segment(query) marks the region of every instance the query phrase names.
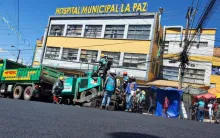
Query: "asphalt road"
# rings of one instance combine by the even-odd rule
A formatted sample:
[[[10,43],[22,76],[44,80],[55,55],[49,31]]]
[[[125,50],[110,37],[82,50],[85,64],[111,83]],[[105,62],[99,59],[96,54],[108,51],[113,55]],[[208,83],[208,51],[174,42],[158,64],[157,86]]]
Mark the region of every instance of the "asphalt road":
[[[0,138],[57,138],[61,137],[68,138],[121,138],[129,138],[133,137],[140,138],[163,138],[161,137],[168,138],[220,138],[220,125],[183,120],[173,119],[168,119],[157,117],[138,114],[121,112],[108,111],[88,108],[74,107],[73,106],[57,105],[45,103],[5,99],[0,98]]]

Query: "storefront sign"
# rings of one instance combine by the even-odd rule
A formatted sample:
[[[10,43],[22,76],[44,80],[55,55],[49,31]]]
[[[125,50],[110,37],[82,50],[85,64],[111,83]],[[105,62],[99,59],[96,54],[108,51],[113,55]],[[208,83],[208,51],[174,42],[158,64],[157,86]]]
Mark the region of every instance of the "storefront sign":
[[[19,80],[31,80],[31,75],[38,73],[35,71],[29,71],[27,75],[28,76],[17,76],[17,70],[11,70],[9,71],[4,71],[3,76],[4,78],[5,76],[5,80],[16,80],[14,81]]]
[[[79,7],[73,7],[57,8],[56,11],[56,15],[71,15],[88,14],[99,14],[116,13],[128,13],[147,12],[148,3],[147,2],[143,2],[143,3],[123,4],[120,4],[104,5],[89,6]]]
[[[3,72],[3,77],[16,77],[17,75],[17,70],[8,70],[7,72],[7,70]]]

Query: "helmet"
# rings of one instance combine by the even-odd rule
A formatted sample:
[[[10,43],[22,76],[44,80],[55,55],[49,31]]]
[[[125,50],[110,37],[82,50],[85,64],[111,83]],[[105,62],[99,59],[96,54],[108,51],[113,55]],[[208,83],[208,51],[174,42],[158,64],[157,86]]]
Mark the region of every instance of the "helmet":
[[[102,54],[101,53],[101,57],[104,57],[106,55]]]
[[[116,74],[116,70],[112,69],[110,70],[110,74]]]
[[[134,76],[132,74],[128,76],[130,77],[128,78],[132,78],[133,80]]]
[[[125,70],[125,72],[123,72],[123,75],[127,75],[128,74]]]
[[[141,91],[144,96],[145,94],[147,93],[143,90]]]
[[[60,78],[59,76],[59,80],[64,81],[64,77],[62,75]]]

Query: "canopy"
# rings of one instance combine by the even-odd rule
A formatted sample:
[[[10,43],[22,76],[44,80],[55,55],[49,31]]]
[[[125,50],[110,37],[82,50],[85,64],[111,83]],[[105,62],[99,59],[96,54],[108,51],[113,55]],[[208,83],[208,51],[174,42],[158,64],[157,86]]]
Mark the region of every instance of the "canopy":
[[[208,93],[205,94],[199,95],[194,96],[196,97],[194,98],[200,99],[201,98],[206,100],[211,99],[217,98],[216,97],[216,96],[212,94]]]
[[[216,96],[216,98],[220,98],[220,93],[216,88],[212,88],[208,90],[208,93],[212,94]]]
[[[168,88],[161,89],[153,86],[153,87],[150,88],[153,90],[151,91],[156,92],[156,100],[157,104],[156,111],[155,115],[158,116],[163,116],[163,106],[165,99],[166,95],[167,96],[170,103],[170,104],[167,110],[167,115],[171,118],[178,118],[179,116],[180,107],[180,103],[183,92],[184,91],[173,88],[168,87]]]

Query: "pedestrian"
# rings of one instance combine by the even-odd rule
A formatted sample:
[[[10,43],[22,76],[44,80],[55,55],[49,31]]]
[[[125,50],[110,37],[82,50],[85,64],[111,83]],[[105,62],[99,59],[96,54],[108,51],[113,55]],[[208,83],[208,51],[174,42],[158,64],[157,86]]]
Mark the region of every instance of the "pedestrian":
[[[153,108],[153,100],[151,96],[149,98],[149,103],[148,114],[150,114],[150,112]]]
[[[141,114],[143,113],[144,106],[145,104],[145,100],[146,92],[143,90],[142,90],[138,97],[138,103],[137,108],[138,108],[137,112]]]
[[[208,105],[209,111],[209,115],[210,123],[212,121],[213,111],[213,106],[212,101],[211,99]]]
[[[107,56],[106,56],[103,54],[101,54],[101,57],[99,61],[98,60],[99,64],[99,73],[103,79],[104,82],[107,77],[107,70],[108,72],[107,68],[108,60],[107,61]]]
[[[204,99],[200,99],[198,103],[197,102],[198,107],[197,116],[197,120],[203,122],[204,118],[204,108],[205,104],[203,100]]]
[[[167,112],[169,105],[169,101],[167,97],[165,97],[164,106],[164,115],[167,116]]]
[[[220,99],[218,100],[217,101],[217,106],[216,115],[217,123],[220,123]]]
[[[137,90],[137,84],[133,75],[129,75],[129,81],[126,88],[125,92],[126,96],[126,110],[124,111],[132,111],[132,105],[133,99],[132,101],[133,95]]]
[[[54,83],[52,90],[53,99],[53,103],[58,104],[59,104],[59,96],[61,95],[62,91],[64,88],[64,77],[59,77],[58,81]]]
[[[116,71],[112,69],[111,71],[110,69],[110,73],[109,75],[106,79],[104,85],[104,92],[105,90],[104,96],[102,100],[101,109],[102,110],[104,106],[107,108],[104,108],[108,110],[108,107],[110,103],[111,99],[112,96],[116,89]]]
[[[127,86],[128,80],[129,76],[128,78],[128,74],[125,70],[125,72],[123,72],[123,84],[122,89],[123,87],[123,92],[124,92]]]

